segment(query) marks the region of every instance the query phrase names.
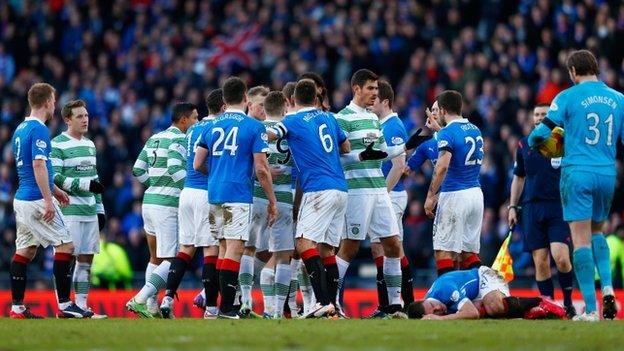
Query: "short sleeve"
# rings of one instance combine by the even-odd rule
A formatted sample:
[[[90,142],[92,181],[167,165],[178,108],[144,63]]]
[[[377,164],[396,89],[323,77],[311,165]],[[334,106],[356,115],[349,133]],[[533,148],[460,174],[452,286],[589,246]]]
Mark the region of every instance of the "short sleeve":
[[[209,149],[208,144],[209,137],[211,134],[211,127],[208,125],[203,128],[202,129],[201,133],[197,141],[197,146],[201,147],[205,149]]]
[[[448,129],[444,128],[438,132],[437,138],[437,142],[438,152],[445,151],[453,152],[453,138],[452,134]]]
[[[268,136],[266,132],[266,128],[262,124],[258,124],[254,130],[253,141],[253,145],[252,149],[253,153],[268,153],[270,149],[268,143]]]
[[[347,139],[347,136],[344,130],[342,129],[340,124],[336,118],[331,118],[333,119],[334,127],[336,131],[336,135],[338,143],[341,144]]]
[[[524,147],[528,147],[525,145],[525,141],[521,140],[520,140],[518,144],[518,146],[516,150],[516,159],[514,164],[514,168],[513,172],[515,176],[521,177],[525,177],[526,175],[525,165],[524,160],[523,152]]]
[[[407,134],[404,127],[400,121],[401,120],[392,121],[387,123],[392,123],[388,127],[383,130],[383,132],[387,146],[389,147],[398,146],[404,145],[407,139]]]
[[[47,151],[50,146],[50,142],[49,133],[47,128],[43,126],[38,126],[32,130],[32,144],[31,146],[32,160],[41,160],[48,161],[48,151]]]
[[[554,123],[559,126],[563,127],[565,118],[566,105],[567,101],[566,95],[567,95],[565,90],[556,96],[552,102],[547,113],[546,119],[547,118]]]

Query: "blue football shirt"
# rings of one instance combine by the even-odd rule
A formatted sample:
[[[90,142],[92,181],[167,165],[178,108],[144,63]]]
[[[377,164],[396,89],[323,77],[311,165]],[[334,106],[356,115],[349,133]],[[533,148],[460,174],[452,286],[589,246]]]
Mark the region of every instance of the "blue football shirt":
[[[53,176],[53,169],[50,158],[51,146],[49,131],[45,124],[38,119],[33,117],[27,117],[15,130],[12,140],[12,149],[15,161],[19,181],[19,185],[14,198],[21,200],[28,201],[41,200],[43,196],[36,182],[34,174],[33,165],[34,160],[45,160],[48,172],[48,179],[50,190],[54,189]]]
[[[442,303],[447,306],[447,313],[451,314],[459,311],[466,302],[474,300],[479,294],[479,279],[478,268],[473,269],[448,272],[436,279],[432,286],[426,294],[424,299],[434,299]]]
[[[347,186],[340,160],[339,146],[346,140],[346,135],[339,126],[334,116],[329,113],[311,107],[300,109],[297,113],[286,116],[283,121],[277,124],[273,129],[280,137],[286,137],[297,168],[297,177],[303,192],[310,192],[333,189],[347,192]]]
[[[189,128],[186,135],[187,151],[187,173],[184,186],[185,188],[189,188],[207,190],[208,176],[197,171],[193,167],[193,163],[197,147],[200,141],[200,138],[206,128],[213,124],[213,118],[206,117]]]
[[[452,121],[438,132],[437,137],[439,151],[447,151],[452,153],[452,157],[449,166],[447,174],[441,186],[441,192],[447,192],[463,190],[480,186],[479,179],[479,174],[484,153],[483,148],[483,139],[480,130],[466,119],[463,118]]]
[[[437,137],[437,133],[435,133],[433,137],[419,145],[414,152],[410,157],[407,162],[407,166],[413,171],[418,170],[428,159],[434,166],[438,158]]]
[[[403,147],[408,138],[407,132],[403,123],[396,113],[393,113],[382,121],[381,122],[381,129],[385,139],[388,148],[395,147]],[[392,167],[392,161],[389,160],[382,163],[382,171],[386,179]],[[403,181],[399,180],[396,185],[391,191],[404,191],[405,189]]]
[[[556,96],[548,111],[547,118],[564,129],[564,156],[562,162],[562,167],[572,166],[595,173],[613,176],[616,174],[615,163],[617,141],[624,131],[622,121],[624,117],[624,95],[608,87],[605,83],[598,81],[585,81],[563,91]]]
[[[212,125],[205,128],[198,145],[209,150],[209,158],[208,167],[210,171],[208,177],[208,191],[209,203],[213,204],[234,203],[252,203],[253,193],[254,153],[269,153],[268,140],[265,127],[262,123],[248,116],[244,112],[239,110],[229,109],[214,120]]]

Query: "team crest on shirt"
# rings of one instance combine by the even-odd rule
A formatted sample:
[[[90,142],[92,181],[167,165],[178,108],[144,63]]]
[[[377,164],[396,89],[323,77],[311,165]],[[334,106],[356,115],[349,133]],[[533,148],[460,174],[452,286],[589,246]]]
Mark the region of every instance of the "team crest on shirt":
[[[376,133],[370,132],[363,138],[362,137],[363,143],[368,144],[373,143],[377,141],[379,137]]]
[[[404,143],[404,139],[400,137],[392,137],[391,142],[392,140],[393,145],[403,144]]]
[[[552,158],[551,161],[551,166],[555,169],[556,169],[560,168],[562,159],[561,157],[557,158]]]
[[[43,149],[47,147],[47,143],[43,140],[39,139],[37,139],[35,143],[35,145],[39,148]]]

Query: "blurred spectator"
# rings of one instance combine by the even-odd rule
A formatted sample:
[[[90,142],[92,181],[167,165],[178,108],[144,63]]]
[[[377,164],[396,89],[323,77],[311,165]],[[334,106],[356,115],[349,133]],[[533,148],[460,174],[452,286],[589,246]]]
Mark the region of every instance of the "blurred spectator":
[[[265,84],[276,90],[309,69],[321,74],[328,86],[332,111],[345,107],[351,96],[349,77],[357,68],[370,68],[388,79],[396,90],[395,108],[410,130],[422,125],[424,110],[441,90],[454,87],[465,94],[464,114],[483,129],[486,153],[481,176],[488,212],[484,227],[484,251],[499,244],[496,225],[500,215],[497,210],[506,200],[515,142],[525,132],[534,102],[548,102],[570,83],[562,64],[569,50],[586,47],[597,54],[604,81],[619,91],[624,85],[624,46],[620,43],[624,32],[624,5],[621,1],[543,0],[509,1],[355,1],[199,1],[195,0],[107,1],[72,1],[0,2],[0,212],[0,228],[4,242],[15,234],[10,199],[17,183],[12,161],[10,139],[15,126],[28,114],[26,92],[32,82],[48,81],[58,89],[59,104],[75,98],[86,99],[91,118],[90,135],[98,149],[98,172],[107,190],[103,198],[109,219],[107,237],[112,241],[124,244],[134,269],[143,269],[146,250],[139,222],[142,190],[129,171],[146,138],[169,125],[171,104],[184,99],[198,104],[202,115],[208,114],[202,97],[229,75],[237,74],[251,85]],[[431,169],[407,179],[411,202],[406,215],[406,248],[418,268],[430,266],[431,224],[421,213]],[[624,208],[620,179],[612,210],[618,219]],[[58,118],[48,124],[53,135],[61,131],[63,124]],[[12,252],[2,250],[0,263]]]

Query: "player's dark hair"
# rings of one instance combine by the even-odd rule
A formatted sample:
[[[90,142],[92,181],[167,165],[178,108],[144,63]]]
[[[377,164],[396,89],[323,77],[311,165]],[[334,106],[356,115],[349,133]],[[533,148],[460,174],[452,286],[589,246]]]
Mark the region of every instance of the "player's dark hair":
[[[309,79],[304,79],[297,82],[294,93],[295,101],[298,105],[309,106],[314,105],[316,96],[317,98],[316,90],[316,86],[313,80]]]
[[[296,85],[296,83],[294,82],[289,82],[283,87],[282,92],[286,99],[290,99],[293,97]]]
[[[580,76],[593,75],[599,75],[599,69],[596,57],[588,50],[579,50],[571,53],[566,60],[566,67],[570,72],[574,67],[575,74]]]
[[[415,301],[408,305],[406,311],[409,319],[420,319],[425,315],[425,311],[423,303],[423,301]]]
[[[229,77],[224,83],[222,87],[223,95],[223,99],[226,105],[230,105],[239,104],[243,102],[245,95],[247,91],[247,87],[244,81],[237,77]]]
[[[182,118],[187,117],[191,115],[193,111],[197,109],[196,105],[193,104],[188,102],[179,102],[181,103],[177,103],[173,106],[172,113],[172,122],[175,123],[179,122]]]
[[[213,90],[208,94],[206,98],[206,102],[208,109],[209,114],[215,115],[219,113],[224,105],[223,96],[223,92],[221,88],[218,88]]]
[[[438,101],[438,105],[440,109],[444,109],[452,114],[461,115],[462,109],[463,100],[462,96],[459,92],[452,90],[446,90],[439,94],[436,100]]]
[[[29,104],[31,108],[39,108],[43,106],[47,100],[52,98],[53,94],[57,91],[50,84],[44,83],[34,83],[28,91],[27,95]]]
[[[298,81],[300,80],[307,79],[311,79],[315,84],[318,89],[320,89],[320,93],[317,94],[317,98],[320,105],[324,101],[328,94],[326,85],[322,77],[318,74],[314,72],[305,72],[299,76]]]
[[[286,99],[284,95],[281,91],[271,91],[265,99],[264,104],[264,109],[268,117],[269,116],[277,116],[282,114],[284,110],[286,103]]]
[[[254,97],[259,96],[265,97],[269,94],[270,90],[270,89],[264,86],[254,86],[248,90],[247,94],[250,99]]]
[[[78,99],[80,100],[74,100],[70,101],[63,106],[61,110],[61,116],[64,118],[68,118],[72,116],[72,111],[74,108],[85,107],[86,107],[86,105],[85,101]]]
[[[357,71],[356,71],[351,78],[351,85],[352,87],[357,85],[358,86],[362,88],[368,81],[378,81],[379,78],[378,75],[371,71],[367,69],[361,69]]]
[[[394,103],[394,92],[391,85],[386,81],[383,80],[378,82],[378,96],[380,100],[381,101],[388,100],[388,104],[389,108],[392,108]]]

